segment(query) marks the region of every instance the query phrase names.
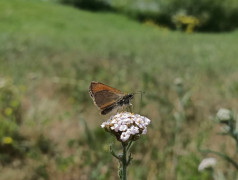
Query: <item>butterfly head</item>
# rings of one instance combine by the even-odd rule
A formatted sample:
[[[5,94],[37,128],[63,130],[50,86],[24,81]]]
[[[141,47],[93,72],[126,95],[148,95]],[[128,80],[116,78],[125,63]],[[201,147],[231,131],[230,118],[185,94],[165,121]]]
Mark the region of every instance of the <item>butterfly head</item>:
[[[129,100],[129,102],[132,98],[133,100],[134,94],[127,94],[126,96]]]
[[[129,105],[130,104],[130,100],[133,99],[134,95],[135,94],[127,94],[124,96],[123,97],[118,103],[120,106],[125,105]]]

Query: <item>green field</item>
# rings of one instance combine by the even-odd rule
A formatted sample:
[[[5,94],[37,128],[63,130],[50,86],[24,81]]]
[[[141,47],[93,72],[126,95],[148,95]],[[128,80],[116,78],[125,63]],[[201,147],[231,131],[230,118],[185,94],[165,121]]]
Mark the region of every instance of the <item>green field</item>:
[[[5,123],[0,130],[0,138],[11,137],[14,141],[6,146],[2,143],[0,150],[0,180],[37,179],[117,179],[117,161],[110,155],[108,147],[111,141],[115,143],[116,149],[120,150],[119,146],[112,137],[101,129],[100,125],[109,116],[100,116],[88,93],[88,88],[91,81],[100,81],[126,92],[146,91],[141,102],[139,94],[133,102],[134,111],[150,118],[152,122],[148,130],[148,135],[144,136],[134,144],[132,151],[134,159],[128,171],[129,179],[156,179],[201,180],[211,180],[212,171],[198,172],[197,168],[201,160],[205,157],[217,157],[218,162],[217,171],[228,179],[235,179],[237,174],[232,166],[219,157],[212,155],[205,155],[198,151],[197,144],[202,141],[202,148],[225,152],[235,160],[237,157],[235,153],[235,142],[229,138],[218,135],[221,127],[213,121],[218,110],[223,107],[237,111],[238,105],[238,52],[237,48],[238,32],[214,34],[207,34],[174,32],[156,25],[136,22],[122,15],[110,13],[90,12],[48,2],[20,0],[0,0],[0,124]],[[179,99],[174,81],[179,78],[183,80],[184,93],[188,96],[184,110],[186,118],[182,121],[180,129],[176,131],[176,114],[180,111],[178,105]]]

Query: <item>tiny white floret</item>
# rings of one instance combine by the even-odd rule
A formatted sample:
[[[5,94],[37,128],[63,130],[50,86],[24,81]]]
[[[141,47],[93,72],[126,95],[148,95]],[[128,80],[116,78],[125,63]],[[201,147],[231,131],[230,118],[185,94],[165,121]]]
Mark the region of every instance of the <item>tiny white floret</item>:
[[[119,127],[119,131],[126,131],[128,127],[126,126],[128,125],[122,125]]]
[[[145,128],[144,130],[143,128],[142,134],[146,134],[147,132],[147,128]]]
[[[130,135],[128,133],[124,132],[123,132],[120,137],[120,138],[123,142],[127,141],[130,137]]]

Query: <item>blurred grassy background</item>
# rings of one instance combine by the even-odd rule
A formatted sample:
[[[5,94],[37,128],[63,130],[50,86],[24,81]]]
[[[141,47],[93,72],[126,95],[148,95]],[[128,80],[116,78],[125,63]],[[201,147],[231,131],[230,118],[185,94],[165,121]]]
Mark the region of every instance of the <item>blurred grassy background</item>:
[[[235,159],[235,142],[218,135],[220,127],[213,122],[215,114],[219,108],[224,107],[237,110],[238,104],[238,53],[237,49],[238,31],[217,34],[213,33],[185,33],[164,28],[154,23],[142,23],[134,21],[125,15],[121,15],[110,12],[91,12],[47,1],[13,0],[0,0],[0,7],[0,141],[0,180],[23,179],[117,179],[117,163],[108,152],[109,143],[115,141],[100,128],[100,124],[108,117],[100,116],[88,93],[88,86],[92,80],[105,83],[126,92],[144,91],[141,114],[151,118],[152,124],[148,130],[148,134],[137,141],[132,149],[134,159],[129,169],[129,179],[203,179],[207,180],[212,178],[212,173],[208,171],[202,172],[197,171],[198,164],[206,156],[197,150],[198,145],[227,153]],[[183,86],[182,95],[187,95],[184,111],[185,116],[178,130],[176,119],[180,110],[178,105],[179,99],[174,82],[182,78]],[[217,171],[228,179],[234,179],[238,175],[228,163],[218,159]],[[135,114],[139,112],[140,97],[138,95],[133,102]]]

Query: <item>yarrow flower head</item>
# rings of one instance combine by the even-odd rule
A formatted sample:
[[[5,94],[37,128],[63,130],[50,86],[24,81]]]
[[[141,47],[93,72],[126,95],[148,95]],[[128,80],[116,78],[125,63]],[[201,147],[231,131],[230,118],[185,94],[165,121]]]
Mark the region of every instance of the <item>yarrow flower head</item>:
[[[199,171],[203,171],[204,169],[211,168],[215,166],[217,161],[216,160],[215,158],[207,158],[203,159],[199,165],[198,170]]]
[[[150,120],[146,117],[142,116],[138,114],[134,114],[129,112],[122,112],[110,117],[107,121],[102,123],[101,126],[103,128],[114,135],[115,135],[118,140],[125,143],[129,141],[129,140],[133,140],[134,141],[138,139],[141,134],[146,134],[147,130],[147,126],[150,124]]]
[[[175,85],[180,86],[183,84],[183,79],[182,79],[178,77],[178,78],[175,79],[174,82]]]
[[[219,112],[218,110],[216,117],[217,115],[217,118],[221,121],[229,121],[231,118],[231,111],[227,109],[223,108],[221,108],[220,110],[219,108]]]

